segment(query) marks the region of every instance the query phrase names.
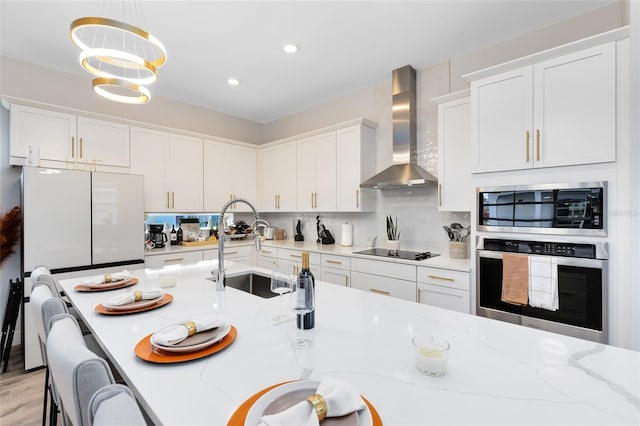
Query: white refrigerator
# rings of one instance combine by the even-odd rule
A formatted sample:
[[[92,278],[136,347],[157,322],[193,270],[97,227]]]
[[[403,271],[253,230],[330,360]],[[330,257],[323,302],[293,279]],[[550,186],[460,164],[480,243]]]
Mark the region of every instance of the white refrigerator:
[[[23,337],[26,369],[37,367],[42,363],[34,325],[30,313],[29,300],[31,285],[28,277],[37,265],[46,265],[58,279],[82,275],[91,275],[144,267],[144,209],[143,176],[135,175],[28,167],[24,167],[22,173],[22,266],[25,303],[23,307],[24,321]]]
[[[144,209],[143,176],[135,175],[25,167],[22,176],[23,252],[23,272],[30,273],[37,265],[44,264],[52,270],[65,269],[88,269],[110,264],[140,263],[144,261]]]

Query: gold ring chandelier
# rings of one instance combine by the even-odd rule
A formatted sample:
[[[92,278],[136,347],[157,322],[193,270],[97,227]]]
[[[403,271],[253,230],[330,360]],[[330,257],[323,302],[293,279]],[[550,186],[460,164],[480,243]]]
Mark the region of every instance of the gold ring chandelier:
[[[150,99],[150,91],[143,86],[154,83],[157,79],[157,68],[163,65],[166,61],[167,53],[165,47],[157,38],[145,31],[135,26],[112,19],[99,17],[85,17],[74,20],[70,27],[70,35],[72,42],[82,50],[79,58],[81,66],[88,72],[96,77],[93,81],[93,89],[95,93],[113,101],[134,104],[147,103]]]

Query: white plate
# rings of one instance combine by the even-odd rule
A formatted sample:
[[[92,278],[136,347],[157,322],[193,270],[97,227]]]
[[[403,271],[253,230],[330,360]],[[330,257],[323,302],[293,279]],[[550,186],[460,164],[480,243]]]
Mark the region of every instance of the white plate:
[[[163,300],[164,294],[156,298],[137,301],[132,302],[124,305],[110,306],[103,303],[103,305],[107,310],[112,311],[126,311],[140,309],[156,304]]]
[[[153,348],[167,352],[182,353],[198,351],[214,344],[223,339],[231,330],[231,325],[227,323],[223,323],[216,329],[202,332],[188,338],[176,345],[166,346],[154,340],[158,332],[155,333],[151,336],[150,341]],[[203,341],[201,337],[207,335],[207,338]],[[192,344],[190,340],[197,342]],[[173,328],[176,324],[169,326]]]
[[[263,395],[252,405],[247,414],[245,421],[245,426],[256,426],[260,424],[260,418],[263,414],[266,408],[276,399],[288,393],[300,390],[308,390],[310,395],[314,394],[321,381],[315,380],[301,380],[283,384],[269,391]],[[358,412],[359,426],[371,426],[373,423],[371,412],[365,403],[365,408]]]

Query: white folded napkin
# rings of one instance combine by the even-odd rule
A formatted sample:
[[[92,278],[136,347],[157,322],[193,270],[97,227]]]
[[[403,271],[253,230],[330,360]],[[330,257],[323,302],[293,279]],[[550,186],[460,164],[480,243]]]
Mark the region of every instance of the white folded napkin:
[[[155,299],[163,295],[165,293],[163,291],[157,288],[150,289],[141,291],[133,291],[110,298],[107,302],[103,303],[103,306],[107,307],[120,306],[124,305],[140,300],[146,300]],[[136,300],[137,295],[139,298]]]
[[[326,402],[327,408],[327,412],[326,417],[334,417],[343,416],[365,408],[365,403],[359,394],[351,384],[334,378],[326,378],[321,381],[315,393],[321,395]],[[315,426],[319,425],[319,420],[314,406],[309,402],[305,400],[279,413],[271,415],[265,415],[260,418],[261,425],[270,426]]]
[[[152,337],[152,341],[153,341],[161,345],[168,346],[177,344],[189,337],[189,329],[186,323],[181,324],[175,324],[157,332]],[[220,326],[221,323],[216,316],[213,316],[191,321],[195,324],[195,329],[196,333],[205,331]]]
[[[105,274],[91,277],[85,280],[84,284],[89,285],[96,285],[114,282],[125,280],[129,280],[131,278],[131,274],[128,270],[124,270],[121,272],[113,273],[109,274]]]

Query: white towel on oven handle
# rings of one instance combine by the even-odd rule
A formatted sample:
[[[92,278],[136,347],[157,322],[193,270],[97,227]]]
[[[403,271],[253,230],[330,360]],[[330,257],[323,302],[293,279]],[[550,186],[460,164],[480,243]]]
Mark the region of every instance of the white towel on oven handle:
[[[529,256],[529,279],[528,300],[529,306],[555,311],[559,309],[557,268],[557,261],[555,258],[547,257]]]

